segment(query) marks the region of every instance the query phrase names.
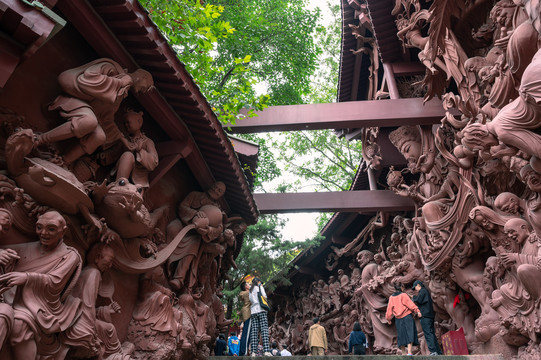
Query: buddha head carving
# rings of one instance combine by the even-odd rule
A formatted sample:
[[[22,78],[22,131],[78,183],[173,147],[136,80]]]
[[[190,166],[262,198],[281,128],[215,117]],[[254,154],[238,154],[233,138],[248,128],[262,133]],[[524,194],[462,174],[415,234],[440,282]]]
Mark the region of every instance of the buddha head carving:
[[[408,162],[408,168],[413,172],[417,172],[417,163],[422,151],[422,145],[420,133],[415,126],[401,126],[389,134],[389,139],[394,146],[401,152]]]

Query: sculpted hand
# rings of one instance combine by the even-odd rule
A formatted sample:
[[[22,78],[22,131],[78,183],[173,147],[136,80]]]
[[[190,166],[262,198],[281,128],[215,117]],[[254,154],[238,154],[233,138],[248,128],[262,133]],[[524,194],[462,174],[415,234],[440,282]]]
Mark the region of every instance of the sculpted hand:
[[[162,293],[167,296],[171,299],[173,299],[175,297],[175,293],[170,289],[165,287],[162,288]]]
[[[122,208],[126,209],[130,214],[132,213],[136,213],[138,209],[139,209],[141,205],[141,201],[139,199],[132,195],[129,199],[125,197],[121,198],[121,200],[119,204]]]
[[[125,136],[122,136],[120,139],[120,140],[124,146],[128,151],[133,152],[135,149],[135,145],[128,140]]]
[[[137,211],[141,208],[142,204],[142,203],[141,199],[134,195],[130,196],[132,197],[126,198],[127,197],[122,198],[119,204],[122,208],[126,209],[130,217],[131,218],[135,221],[141,221],[143,220],[143,216]]]
[[[113,230],[107,227],[107,225],[104,220],[103,222],[104,226],[101,231],[100,234],[100,241],[106,244],[108,244],[112,242],[120,242],[121,240],[120,235]]]
[[[109,306],[111,315],[112,314],[115,313],[119,313],[121,312],[121,308],[119,304],[117,302],[113,301]]]
[[[19,272],[13,272],[0,276],[0,284],[2,284],[4,288],[5,287],[12,287],[18,285],[24,285],[28,279],[28,274]]]
[[[500,255],[501,260],[506,267],[508,267],[512,265],[516,260],[516,254],[504,253]]]
[[[20,259],[20,258],[17,253],[17,252],[11,249],[0,249],[0,265],[6,265],[12,261]]]

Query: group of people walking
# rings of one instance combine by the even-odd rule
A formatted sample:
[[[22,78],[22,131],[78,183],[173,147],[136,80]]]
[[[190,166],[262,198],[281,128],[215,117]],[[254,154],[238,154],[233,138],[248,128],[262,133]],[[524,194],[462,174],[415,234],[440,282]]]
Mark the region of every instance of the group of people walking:
[[[434,323],[435,312],[434,312],[432,299],[430,294],[421,281],[417,280],[413,283],[412,289],[418,293],[412,298],[404,292],[403,284],[394,284],[395,291],[389,299],[386,315],[387,322],[391,324],[394,316],[397,330],[397,345],[404,355],[407,346],[407,355],[413,355],[412,351],[413,345],[419,345],[418,338],[417,329],[413,315],[415,314],[420,320],[427,346],[431,355],[441,355],[442,353],[435,334]],[[327,340],[325,328],[321,326],[319,318],[313,318],[313,324],[309,330],[308,341],[310,349],[311,355],[324,355],[327,348]],[[349,353],[356,355],[365,355],[368,344],[366,336],[362,330],[359,322],[355,322],[349,337]]]
[[[407,347],[407,355],[413,355],[412,350],[413,345],[419,345],[416,325],[413,315],[417,316],[420,320],[427,346],[431,355],[441,355],[442,353],[435,334],[434,323],[434,312],[432,299],[429,292],[421,281],[417,280],[413,283],[412,289],[418,294],[412,297],[405,293],[403,285],[398,283],[394,284],[395,292],[390,296],[386,314],[387,322],[391,324],[394,317],[397,330],[397,345],[404,355]],[[267,312],[260,303],[260,296],[266,298],[266,292],[259,278],[254,278],[251,283],[242,282],[239,297],[242,303],[241,317],[243,322],[241,340],[234,336],[233,341],[234,345],[239,344],[234,355],[242,356],[247,355],[257,356],[261,346],[259,342],[261,334],[262,355],[267,356],[292,355],[286,348],[280,352],[276,344],[270,345]],[[320,323],[320,319],[315,317],[308,333],[308,342],[311,355],[325,355],[328,346],[325,328]],[[349,337],[349,353],[356,355],[365,355],[368,344],[366,336],[362,330],[359,322],[355,322]]]

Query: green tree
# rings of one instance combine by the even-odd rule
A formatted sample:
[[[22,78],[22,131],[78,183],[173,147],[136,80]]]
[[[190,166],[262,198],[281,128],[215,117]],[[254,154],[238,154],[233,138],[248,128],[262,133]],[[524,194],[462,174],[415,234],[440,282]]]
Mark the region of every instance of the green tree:
[[[323,49],[318,59],[317,72],[311,77],[310,90],[306,103],[326,103],[335,102],[337,98],[339,69],[342,25],[340,4],[335,2],[333,3],[327,1],[327,6],[330,18],[327,24],[321,25],[322,31],[318,31],[315,40],[318,48]]]
[[[142,5],[148,9],[152,18],[177,52],[179,58],[185,65],[223,123],[236,121],[240,109],[245,108],[260,110],[268,105],[301,103],[303,96],[309,92],[310,77],[316,69],[317,56],[321,51],[313,42],[315,32],[325,30],[315,26],[320,11],[307,11],[305,0],[210,0],[203,4],[198,0],[141,0]]]
[[[250,135],[250,139],[264,145],[261,152],[265,159],[272,158],[272,163],[262,162],[260,168],[261,178],[258,183],[265,192],[324,191],[349,191],[353,177],[361,161],[361,143],[357,141],[350,142],[343,138],[339,138],[330,130],[320,130],[318,131],[306,131]],[[310,89],[304,100],[309,103],[328,103],[336,101],[337,94],[341,39],[341,17],[339,4],[327,3],[331,17],[325,26],[320,25],[316,26],[325,30],[316,32],[315,42],[317,47],[323,51],[319,55],[317,75],[311,76]],[[321,230],[333,214],[323,212],[316,221]],[[270,181],[283,174],[292,174],[284,178],[284,182],[277,185],[271,189],[267,189]],[[272,155],[265,154],[266,149],[271,149]],[[280,169],[280,173],[273,173],[274,168]]]

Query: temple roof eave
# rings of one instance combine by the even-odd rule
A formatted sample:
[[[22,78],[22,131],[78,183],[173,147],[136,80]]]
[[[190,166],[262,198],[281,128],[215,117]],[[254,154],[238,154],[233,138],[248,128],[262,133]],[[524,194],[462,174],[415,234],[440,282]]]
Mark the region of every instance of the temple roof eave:
[[[250,186],[232,145],[210,105],[184,66],[178,59],[175,52],[148,16],[145,10],[136,0],[114,0],[110,1],[92,0],[90,1],[58,1],[57,6],[100,56],[113,58],[130,71],[140,67],[150,72],[154,76],[156,90],[137,98],[143,103],[148,103],[160,98],[164,99],[157,105],[160,111],[168,114],[165,125],[178,130],[176,140],[195,142],[197,150],[205,164],[198,164],[196,160],[189,164],[202,188],[207,188],[215,181],[223,181],[227,187],[225,199],[229,208],[240,215],[250,224],[257,222],[258,210],[252,195]],[[121,25],[122,31],[115,31]],[[187,132],[181,129],[186,126]]]

